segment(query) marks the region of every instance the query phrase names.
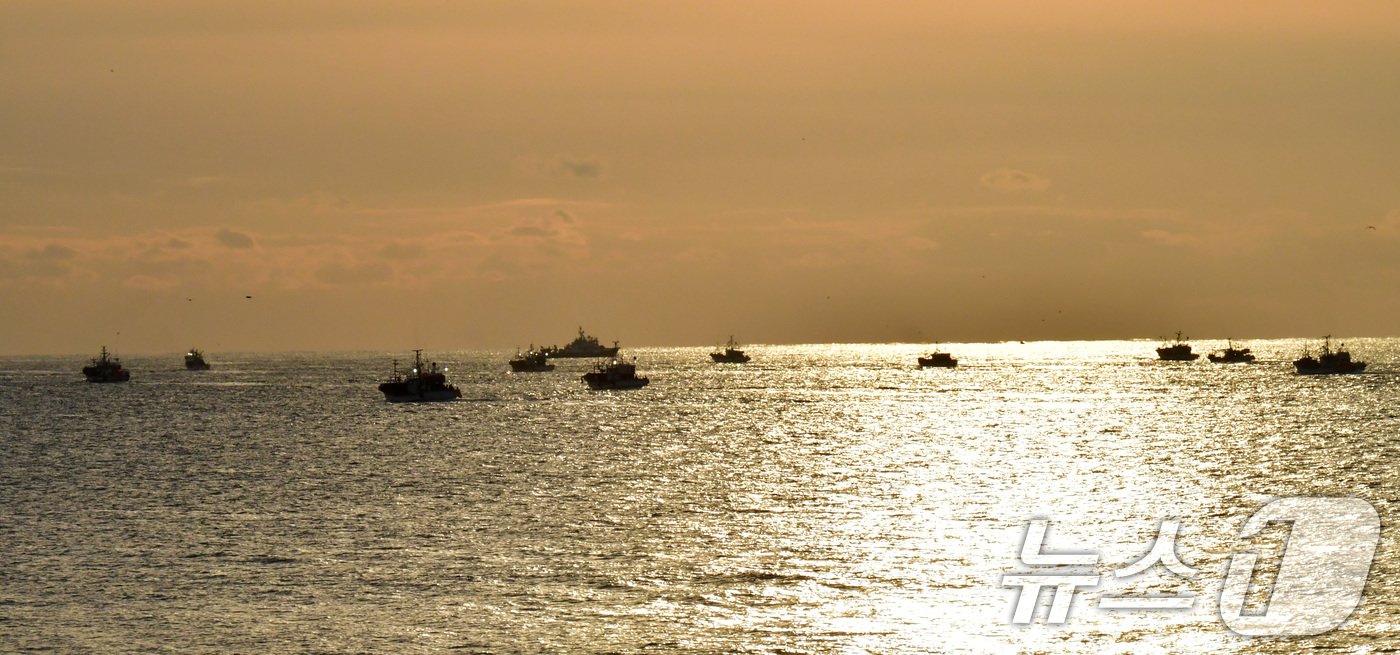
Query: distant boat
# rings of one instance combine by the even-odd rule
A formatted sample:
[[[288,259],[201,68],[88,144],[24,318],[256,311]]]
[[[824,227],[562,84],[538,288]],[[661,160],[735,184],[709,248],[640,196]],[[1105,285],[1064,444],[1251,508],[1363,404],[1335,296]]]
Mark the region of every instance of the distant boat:
[[[727,344],[722,351],[713,352],[709,355],[715,363],[744,363],[749,362],[751,358],[745,354],[743,350],[738,349],[737,344],[731,334]]]
[[[615,358],[605,365],[601,363],[595,365],[594,370],[583,375],[582,379],[594,390],[612,390],[633,389],[645,386],[650,382],[648,378],[636,376],[635,364],[625,362]]]
[[[185,366],[188,370],[197,371],[209,370],[210,366],[205,360],[201,351],[192,347],[185,355],[184,360]]]
[[[380,384],[378,388],[389,402],[433,402],[458,400],[462,394],[457,387],[447,383],[445,375],[446,369],[439,370],[436,361],[425,367],[421,357],[421,350],[413,350],[415,355],[413,367],[406,375],[399,371],[396,359],[390,379]]]
[[[1249,348],[1236,348],[1232,341],[1228,341],[1228,348],[1207,355],[1208,360],[1214,363],[1254,363],[1255,357]]]
[[[532,345],[529,350],[523,353],[517,351],[515,357],[508,362],[513,372],[545,372],[555,370],[555,365],[547,362],[547,356],[544,351],[537,349]]]
[[[1200,355],[1192,352],[1191,346],[1185,342],[1181,332],[1179,330],[1176,334],[1176,339],[1174,343],[1166,344],[1156,349],[1156,351],[1160,359],[1166,361],[1193,361],[1199,358]]]
[[[1318,357],[1314,358],[1310,352],[1305,352],[1304,356],[1294,361],[1295,369],[1298,374],[1308,375],[1319,374],[1341,374],[1362,372],[1367,366],[1367,362],[1353,361],[1349,352],[1345,350],[1345,344],[1341,344],[1336,351],[1332,350],[1330,344],[1330,336],[1326,336]]]
[[[579,326],[577,337],[570,343],[562,348],[555,346],[542,349],[546,356],[552,358],[577,358],[614,357],[620,349],[616,340],[611,347],[602,346],[597,338],[586,334],[583,328]]]
[[[130,378],[130,373],[122,367],[119,359],[110,355],[103,345],[99,357],[91,360],[90,365],[83,368],[83,373],[87,381],[93,383],[104,383],[127,382]]]
[[[918,362],[921,368],[931,367],[950,368],[955,368],[959,361],[947,352],[935,351],[927,356],[918,358]]]

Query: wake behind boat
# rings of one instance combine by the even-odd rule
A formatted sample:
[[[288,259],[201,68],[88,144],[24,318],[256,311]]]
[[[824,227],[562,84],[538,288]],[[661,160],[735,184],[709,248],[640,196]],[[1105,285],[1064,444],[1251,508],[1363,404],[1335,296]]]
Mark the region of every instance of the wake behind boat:
[[[451,401],[461,398],[461,391],[455,386],[447,383],[445,375],[446,368],[439,370],[437,363],[433,362],[426,368],[423,363],[420,350],[413,350],[415,355],[413,367],[406,375],[398,370],[398,362],[395,360],[390,379],[380,384],[378,388],[384,395],[387,402],[428,402]]]
[[[93,383],[104,383],[127,382],[130,378],[130,373],[122,367],[119,359],[110,355],[103,345],[99,357],[91,360],[89,365],[83,368],[83,373],[87,381]]]
[[[543,349],[546,356],[552,358],[578,358],[615,357],[620,349],[616,340],[611,347],[602,346],[597,338],[585,333],[584,329],[580,325],[576,339],[563,347],[553,346]]]

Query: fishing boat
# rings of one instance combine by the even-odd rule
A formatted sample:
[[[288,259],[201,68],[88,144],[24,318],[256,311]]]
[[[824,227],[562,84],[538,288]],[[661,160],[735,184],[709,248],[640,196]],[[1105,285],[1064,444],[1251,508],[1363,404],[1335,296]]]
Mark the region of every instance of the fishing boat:
[[[186,369],[193,371],[200,371],[207,370],[211,367],[205,360],[201,351],[195,348],[191,348],[185,355],[184,360]]]
[[[1302,357],[1294,361],[1295,369],[1298,374],[1308,375],[1321,374],[1341,374],[1362,372],[1367,366],[1367,362],[1353,361],[1350,354],[1345,348],[1345,344],[1340,344],[1337,350],[1331,350],[1330,335],[1324,338],[1324,342],[1317,357],[1313,357],[1311,352],[1305,352]]]
[[[1208,360],[1214,363],[1254,363],[1255,357],[1249,348],[1236,348],[1232,341],[1229,341],[1227,348],[1219,351],[1213,352],[1207,355]]]
[[[93,383],[104,383],[127,382],[130,378],[130,372],[123,368],[118,358],[109,354],[103,345],[99,357],[91,360],[89,365],[83,368],[83,373],[87,381]]]
[[[594,370],[583,375],[582,379],[594,390],[613,390],[634,389],[646,386],[649,382],[649,378],[636,376],[636,368],[634,363],[628,363],[614,357],[608,364],[595,364]]]
[[[551,346],[542,350],[549,358],[576,358],[615,357],[620,349],[616,340],[611,347],[602,346],[597,338],[585,333],[584,329],[580,325],[576,338],[564,347]]]
[[[1182,332],[1177,331],[1175,342],[1169,343],[1157,348],[1156,351],[1160,359],[1166,361],[1193,361],[1199,358],[1199,354],[1192,352],[1192,347],[1183,339]]]
[[[744,363],[749,362],[751,358],[745,354],[743,350],[738,349],[738,345],[731,334],[728,342],[722,351],[718,351],[710,353],[712,360],[716,363]]]
[[[931,367],[948,368],[955,368],[959,361],[947,352],[935,351],[927,356],[918,358],[918,363],[921,368]]]
[[[425,366],[421,356],[421,350],[414,350],[414,361],[412,369],[406,373],[400,371],[395,359],[390,378],[379,385],[378,389],[384,394],[387,401],[396,403],[407,402],[427,402],[452,401],[461,398],[461,391],[455,386],[448,383],[445,376],[446,368],[440,369],[435,361]]]
[[[515,357],[508,362],[513,372],[545,372],[555,370],[555,365],[547,362],[547,356],[544,351],[535,348],[532,344],[530,349],[523,353],[517,351]]]

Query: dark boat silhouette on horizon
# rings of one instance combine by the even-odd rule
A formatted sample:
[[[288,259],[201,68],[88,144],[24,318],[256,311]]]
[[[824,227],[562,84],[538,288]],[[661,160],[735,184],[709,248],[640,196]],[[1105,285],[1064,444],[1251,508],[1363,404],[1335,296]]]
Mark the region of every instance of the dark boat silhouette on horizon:
[[[597,338],[585,333],[584,329],[580,325],[576,338],[564,347],[552,346],[542,349],[546,356],[550,358],[580,358],[615,357],[620,349],[617,341],[613,341],[613,347],[602,346]]]
[[[119,358],[109,354],[106,348],[102,345],[99,357],[90,360],[90,364],[81,370],[89,383],[110,383],[129,382],[131,373],[122,367]]]
[[[615,357],[606,364],[602,363],[595,364],[594,370],[584,374],[582,378],[592,390],[620,390],[641,388],[649,383],[649,378],[637,376],[635,363],[629,363]]]
[[[184,355],[184,362],[187,370],[198,371],[209,370],[210,366],[205,360],[201,351],[193,347]]]
[[[415,356],[412,369],[406,374],[398,370],[398,360],[394,361],[393,368],[390,378],[378,386],[388,402],[430,402],[453,401],[461,398],[461,391],[455,386],[448,383],[445,376],[446,368],[439,370],[437,363],[432,361],[426,368],[421,357],[422,349],[413,350]]]
[[[1157,348],[1156,351],[1160,360],[1167,361],[1193,361],[1199,358],[1199,354],[1192,352],[1192,348],[1184,339],[1181,331],[1177,331],[1175,342],[1169,343]]]
[[[545,372],[554,370],[556,365],[548,363],[546,352],[536,348],[532,344],[529,350],[522,352],[517,351],[515,357],[508,362],[513,372]]]
[[[1302,357],[1294,361],[1295,370],[1298,374],[1307,375],[1360,373],[1366,368],[1367,362],[1353,361],[1350,354],[1345,348],[1345,344],[1339,344],[1338,349],[1334,351],[1330,346],[1330,335],[1323,338],[1324,342],[1317,357],[1313,357],[1310,351],[1306,351]]]
[[[1214,363],[1253,363],[1256,359],[1249,348],[1236,348],[1232,341],[1228,341],[1227,348],[1219,351],[1213,352],[1207,355],[1208,360]]]
[[[958,364],[958,360],[949,353],[943,352],[939,350],[934,350],[936,351],[926,356],[917,357],[920,368],[955,368]]]
[[[743,350],[739,349],[737,344],[732,335],[731,335],[727,344],[722,350],[710,353],[710,356],[715,363],[748,363],[751,359]]]

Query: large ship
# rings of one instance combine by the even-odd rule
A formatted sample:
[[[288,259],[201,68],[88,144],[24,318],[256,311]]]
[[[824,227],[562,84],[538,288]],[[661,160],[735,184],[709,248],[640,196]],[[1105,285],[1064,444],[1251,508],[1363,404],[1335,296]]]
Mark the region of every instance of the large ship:
[[[197,371],[209,370],[210,366],[205,360],[201,351],[195,348],[192,348],[186,353],[184,358],[185,366],[188,370]]]
[[[546,353],[532,346],[524,353],[517,351],[515,357],[508,362],[513,372],[545,372],[555,370],[555,364],[548,363]]]
[[[594,390],[612,390],[633,389],[645,386],[649,383],[649,378],[636,376],[636,365],[614,358],[607,365],[600,363],[595,365],[594,370],[583,375],[582,379]]]
[[[1294,361],[1295,368],[1297,373],[1306,375],[1317,374],[1341,374],[1362,372],[1367,366],[1367,362],[1353,361],[1349,352],[1345,350],[1345,344],[1340,344],[1337,350],[1333,351],[1330,345],[1330,336],[1326,336],[1318,357],[1313,357],[1310,352],[1305,352],[1304,356]]]
[[[99,357],[91,360],[89,365],[83,368],[83,374],[88,382],[97,383],[128,382],[130,378],[130,373],[122,367],[119,359],[110,355],[103,345]]]
[[[1180,331],[1177,331],[1175,342],[1161,346],[1156,351],[1160,359],[1166,361],[1193,361],[1199,358],[1199,354],[1193,353],[1190,345],[1186,343]]]
[[[1213,352],[1207,355],[1208,360],[1214,363],[1251,363],[1255,361],[1255,357],[1249,348],[1236,348],[1232,341],[1228,341],[1228,347],[1220,351]]]
[[[446,368],[439,370],[437,363],[433,362],[425,366],[421,356],[421,350],[414,350],[414,363],[412,369],[406,374],[400,371],[396,359],[390,379],[380,384],[378,388],[389,402],[424,402],[451,401],[461,398],[461,391],[455,386],[447,383],[445,375]]]
[[[749,362],[751,358],[742,350],[740,350],[732,335],[731,335],[728,342],[722,351],[718,351],[710,353],[712,360],[716,363],[745,363]]]
[[[615,357],[620,349],[616,340],[611,347],[603,346],[596,337],[586,334],[583,328],[579,326],[577,337],[570,343],[563,347],[552,346],[542,349],[546,356],[552,358],[576,358]]]

